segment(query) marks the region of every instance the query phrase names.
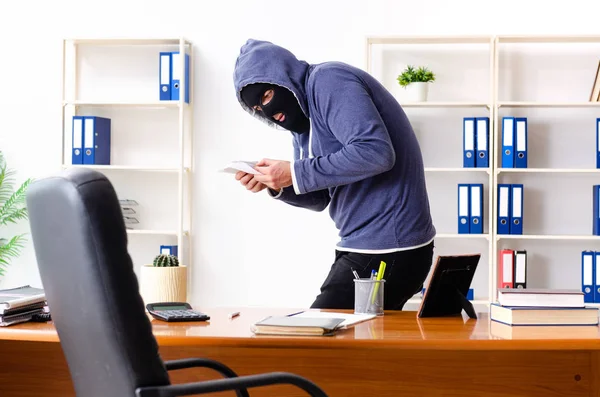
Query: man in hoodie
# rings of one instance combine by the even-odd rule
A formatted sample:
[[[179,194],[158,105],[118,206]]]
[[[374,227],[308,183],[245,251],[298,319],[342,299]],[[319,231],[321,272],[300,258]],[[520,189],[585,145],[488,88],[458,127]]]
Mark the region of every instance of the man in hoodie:
[[[335,249],[335,260],[311,308],[352,309],[354,304],[353,269],[362,277],[370,277],[372,270],[377,271],[382,260],[386,262],[384,297],[385,310],[401,310],[408,299],[421,290],[432,265],[435,231],[431,217],[422,156],[419,144],[406,115],[392,95],[374,78],[362,70],[340,62],[313,64],[298,59],[288,50],[269,42],[250,39],[242,47],[235,65],[234,82],[237,98],[243,109],[274,128],[286,130],[292,135],[294,153],[292,161],[264,159],[257,164],[258,175],[238,172],[235,177],[250,191],[257,192],[266,189],[272,197],[291,205],[317,211],[327,208],[339,232],[340,240]]]

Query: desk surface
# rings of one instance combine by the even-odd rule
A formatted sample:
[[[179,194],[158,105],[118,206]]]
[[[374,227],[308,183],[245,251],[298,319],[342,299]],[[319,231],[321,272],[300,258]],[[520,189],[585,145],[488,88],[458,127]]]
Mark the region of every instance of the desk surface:
[[[301,337],[254,335],[250,325],[270,315],[283,315],[295,312],[293,309],[243,308],[217,308],[202,310],[211,316],[210,322],[166,323],[152,319],[153,332],[160,346],[205,345],[263,347],[292,347],[296,348],[325,346],[329,349],[354,347],[385,348],[452,350],[566,350],[575,349],[600,350],[600,327],[594,326],[566,327],[512,327],[490,321],[487,313],[479,313],[477,321],[466,317],[418,319],[414,311],[398,312],[387,312],[382,316],[340,331],[333,337]],[[0,328],[0,340],[59,342],[53,322],[45,323],[26,323]],[[229,320],[229,313],[239,311],[242,315]]]

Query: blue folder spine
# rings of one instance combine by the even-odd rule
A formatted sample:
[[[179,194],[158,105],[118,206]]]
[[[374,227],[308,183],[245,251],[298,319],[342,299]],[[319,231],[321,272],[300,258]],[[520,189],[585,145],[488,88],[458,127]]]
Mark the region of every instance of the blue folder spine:
[[[600,118],[597,118],[596,121],[596,166],[599,170],[600,168]]]
[[[593,235],[600,236],[600,185],[594,185],[593,188],[593,212],[592,210],[593,216]]]
[[[83,164],[83,126],[83,116],[73,116],[72,121],[72,164]]]
[[[172,61],[170,52],[159,52],[159,99],[162,101],[167,100],[171,100],[171,88],[172,72],[171,67]]]
[[[171,71],[172,75],[171,86],[171,100],[180,100],[181,85],[180,72],[181,64],[179,63],[181,58],[179,55],[179,52],[171,52]],[[189,89],[190,85],[189,78],[190,74],[189,72],[190,61],[189,54],[185,53],[184,76],[185,81],[184,94],[184,101],[189,104]]]
[[[514,154],[515,144],[515,117],[503,117],[502,124],[502,158],[501,164],[502,168],[515,168],[515,158]]]
[[[510,227],[512,220],[512,188],[510,184],[498,184],[497,187],[498,191],[497,208],[498,217],[497,222],[497,234],[510,234]]]
[[[585,250],[581,254],[581,287],[584,294],[584,303],[591,303],[595,302],[596,291],[596,267],[594,255],[594,252]]]
[[[475,119],[474,117],[465,117],[463,120],[463,168],[472,168],[476,166],[475,153],[476,144],[475,139],[476,132]]]
[[[483,234],[483,226],[484,218],[483,214],[484,210],[483,201],[483,184],[470,184],[470,195],[469,199],[470,203],[470,211],[469,215],[470,221],[470,228],[469,232],[472,234]]]
[[[97,116],[84,116],[84,129],[84,164],[101,165],[109,165],[111,157],[111,119]]]
[[[511,203],[510,218],[510,234],[522,235],[523,233],[524,192],[523,184],[511,184],[511,190],[510,199]]]
[[[476,140],[477,144],[476,153],[476,167],[481,168],[489,168],[489,117],[476,117]]]
[[[516,117],[515,120],[515,140],[514,144],[515,162],[515,168],[528,168],[528,138],[527,117]]]
[[[161,245],[160,248],[160,254],[164,254],[169,255],[178,256],[178,246],[176,245]]]
[[[470,220],[471,211],[470,184],[458,184],[458,234],[470,234]]]

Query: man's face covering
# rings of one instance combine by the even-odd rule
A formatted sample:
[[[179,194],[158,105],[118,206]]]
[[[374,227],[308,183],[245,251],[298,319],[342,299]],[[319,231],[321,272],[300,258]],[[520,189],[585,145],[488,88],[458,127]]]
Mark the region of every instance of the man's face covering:
[[[309,131],[310,126],[309,119],[305,116],[294,95],[291,91],[281,86],[264,83],[255,83],[242,88],[241,97],[245,104],[263,114],[263,116],[271,120],[275,123],[288,130],[299,133],[304,133]]]

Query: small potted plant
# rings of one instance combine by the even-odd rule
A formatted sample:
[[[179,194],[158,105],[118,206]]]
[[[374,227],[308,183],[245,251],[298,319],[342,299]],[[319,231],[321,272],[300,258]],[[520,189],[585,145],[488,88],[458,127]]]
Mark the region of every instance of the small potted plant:
[[[187,301],[187,277],[186,266],[180,264],[177,256],[166,254],[158,254],[154,259],[152,264],[145,264],[141,267],[140,282],[140,292],[145,304],[163,302],[183,302]]]
[[[428,90],[428,83],[435,82],[435,74],[426,67],[422,66],[416,68],[409,64],[406,68],[397,78],[398,84],[407,90],[411,101],[420,102],[427,100]]]

